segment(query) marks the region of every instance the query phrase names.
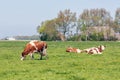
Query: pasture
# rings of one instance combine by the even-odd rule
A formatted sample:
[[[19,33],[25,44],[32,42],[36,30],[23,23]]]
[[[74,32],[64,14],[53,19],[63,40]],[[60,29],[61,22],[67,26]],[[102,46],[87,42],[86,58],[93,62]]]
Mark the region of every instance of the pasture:
[[[0,80],[120,80],[120,42],[98,42],[100,41],[87,42],[47,42],[48,44],[48,49],[47,51],[49,58],[47,61],[43,56],[43,60],[38,60],[39,56],[38,54],[34,54],[35,60],[31,60],[29,56],[26,57],[26,60],[22,61],[20,60],[21,52],[23,51],[25,44],[29,41],[0,41]],[[89,48],[89,47],[101,45],[102,44],[106,45],[106,48],[102,55],[91,55],[82,53],[82,54],[69,53],[65,52],[65,51],[68,45],[69,46],[76,47],[82,49]]]

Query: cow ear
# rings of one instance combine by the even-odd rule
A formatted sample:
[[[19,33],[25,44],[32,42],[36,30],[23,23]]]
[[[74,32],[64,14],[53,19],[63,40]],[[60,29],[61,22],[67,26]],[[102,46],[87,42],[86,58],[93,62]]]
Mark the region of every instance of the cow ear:
[[[103,45],[100,45],[101,48]]]

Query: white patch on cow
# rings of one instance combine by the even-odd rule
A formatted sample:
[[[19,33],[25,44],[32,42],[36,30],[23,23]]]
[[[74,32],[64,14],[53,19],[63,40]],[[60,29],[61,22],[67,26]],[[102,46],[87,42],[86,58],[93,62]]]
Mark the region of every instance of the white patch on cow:
[[[98,54],[102,54],[100,51]]]
[[[99,54],[100,52],[98,48],[94,48],[96,49],[96,53],[94,54]]]
[[[94,54],[98,54],[99,52],[100,51],[96,48],[92,50],[93,55]]]
[[[47,50],[48,49],[44,49],[45,54]]]
[[[44,48],[43,50],[43,54],[46,55],[47,51],[46,53],[47,49]]]
[[[104,50],[105,48],[105,46],[101,45],[101,49]]]
[[[37,40],[32,40],[34,41],[30,41],[30,44],[35,47],[36,50],[38,50],[38,49],[35,44],[34,42],[37,42]]]
[[[98,48],[94,48],[93,50],[92,48],[92,53],[95,54],[102,54],[99,50]]]
[[[77,53],[81,53],[81,50],[79,49],[77,49]]]

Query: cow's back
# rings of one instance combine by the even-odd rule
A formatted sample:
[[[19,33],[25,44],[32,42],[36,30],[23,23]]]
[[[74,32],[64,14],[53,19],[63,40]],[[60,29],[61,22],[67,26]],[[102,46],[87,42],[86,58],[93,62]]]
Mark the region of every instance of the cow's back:
[[[43,41],[37,41],[39,42],[34,42],[35,46],[36,46],[37,50],[43,50],[43,48],[47,48],[47,43]]]

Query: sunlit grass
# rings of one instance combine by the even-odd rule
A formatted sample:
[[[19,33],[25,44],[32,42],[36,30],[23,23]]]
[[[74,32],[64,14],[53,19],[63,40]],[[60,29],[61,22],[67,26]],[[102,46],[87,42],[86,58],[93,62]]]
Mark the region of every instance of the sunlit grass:
[[[47,42],[48,44],[48,54],[49,58],[48,60],[42,59],[44,60],[37,60],[39,59],[39,55],[35,54],[35,60],[31,60],[29,56],[27,56],[26,60],[22,61],[20,60],[21,52],[23,51],[24,47],[27,42],[13,41],[0,41],[0,80],[119,80],[120,72],[120,42],[100,42],[96,41],[92,42]],[[80,48],[80,49],[89,48],[89,47],[101,45],[101,44],[106,45],[106,48],[102,55],[95,55],[81,54],[69,53],[65,52],[66,47],[70,46]]]

